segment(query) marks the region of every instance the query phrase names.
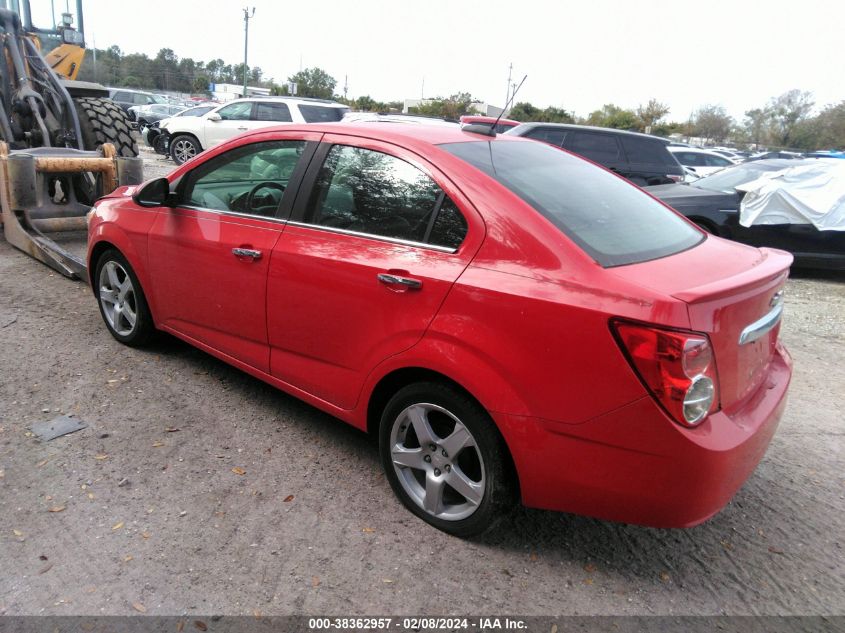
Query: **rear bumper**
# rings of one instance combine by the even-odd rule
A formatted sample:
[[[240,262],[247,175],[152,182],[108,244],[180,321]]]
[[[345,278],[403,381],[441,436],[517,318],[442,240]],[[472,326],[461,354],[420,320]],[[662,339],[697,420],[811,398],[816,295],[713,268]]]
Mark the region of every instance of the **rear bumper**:
[[[571,425],[526,417],[495,415],[511,451],[519,476],[523,503],[529,506],[657,527],[689,527],[705,521],[724,507],[751,474],[763,456],[783,413],[792,370],[791,358],[779,343],[766,381],[744,407],[730,416],[721,412],[712,415],[696,429],[685,429],[670,420],[650,397],[645,397],[617,410],[581,424]]]

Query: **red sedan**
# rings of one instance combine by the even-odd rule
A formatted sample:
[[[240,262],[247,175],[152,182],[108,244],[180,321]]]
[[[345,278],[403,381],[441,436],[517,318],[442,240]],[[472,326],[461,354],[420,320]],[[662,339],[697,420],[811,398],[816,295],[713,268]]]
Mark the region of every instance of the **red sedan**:
[[[379,438],[384,470],[399,499],[415,514],[444,531],[465,536],[487,529],[508,505],[515,503],[655,526],[692,526],[721,510],[761,460],[785,406],[792,365],[778,338],[784,286],[792,259],[786,252],[742,245],[711,236],[625,180],[567,152],[517,137],[490,137],[446,127],[329,124],[279,127],[245,134],[200,155],[165,178],[118,190],[98,202],[90,221],[89,259],[90,281],[109,332],[121,343],[140,346],[157,330],[167,332]]]

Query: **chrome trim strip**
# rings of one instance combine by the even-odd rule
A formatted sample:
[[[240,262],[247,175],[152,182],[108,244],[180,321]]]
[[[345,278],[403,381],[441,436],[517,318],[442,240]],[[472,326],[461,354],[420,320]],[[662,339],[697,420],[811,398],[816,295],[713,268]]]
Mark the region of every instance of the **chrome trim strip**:
[[[235,211],[226,211],[215,209],[207,208],[191,205],[187,205],[182,204],[173,208],[180,209],[193,210],[214,213],[220,215],[229,216],[233,218],[240,218],[244,217],[254,219],[270,221],[282,224],[288,224],[285,219],[272,216],[267,216],[243,213]]]
[[[331,227],[300,222],[293,221],[289,221],[287,225],[319,230],[351,236],[362,237],[395,244],[417,247],[452,254],[456,253],[458,250],[432,244],[424,243],[385,236],[347,230],[335,227]]]
[[[772,310],[760,319],[747,326],[741,333],[739,337],[739,345],[743,345],[755,341],[763,336],[767,333],[780,321],[783,310],[783,299],[781,295]]]

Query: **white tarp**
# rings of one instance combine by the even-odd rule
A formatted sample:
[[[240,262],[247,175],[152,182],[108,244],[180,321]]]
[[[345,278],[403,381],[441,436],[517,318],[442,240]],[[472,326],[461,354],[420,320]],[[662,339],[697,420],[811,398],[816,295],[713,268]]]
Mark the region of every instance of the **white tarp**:
[[[747,227],[753,225],[798,224],[811,224],[820,230],[830,230],[845,231],[845,160],[817,160],[809,164],[803,164],[780,171],[766,173],[760,178],[735,188],[747,192],[740,205],[740,225]]]

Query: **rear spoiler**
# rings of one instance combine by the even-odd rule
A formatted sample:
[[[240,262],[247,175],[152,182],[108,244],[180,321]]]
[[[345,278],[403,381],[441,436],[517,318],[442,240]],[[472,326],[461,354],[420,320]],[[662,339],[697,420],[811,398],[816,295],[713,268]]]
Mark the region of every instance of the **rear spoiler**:
[[[790,253],[777,249],[763,247],[758,249],[761,254],[761,258],[755,266],[735,275],[673,294],[673,297],[689,304],[704,302],[730,295],[734,295],[751,288],[771,283],[781,277],[785,280],[787,276],[794,257]]]

